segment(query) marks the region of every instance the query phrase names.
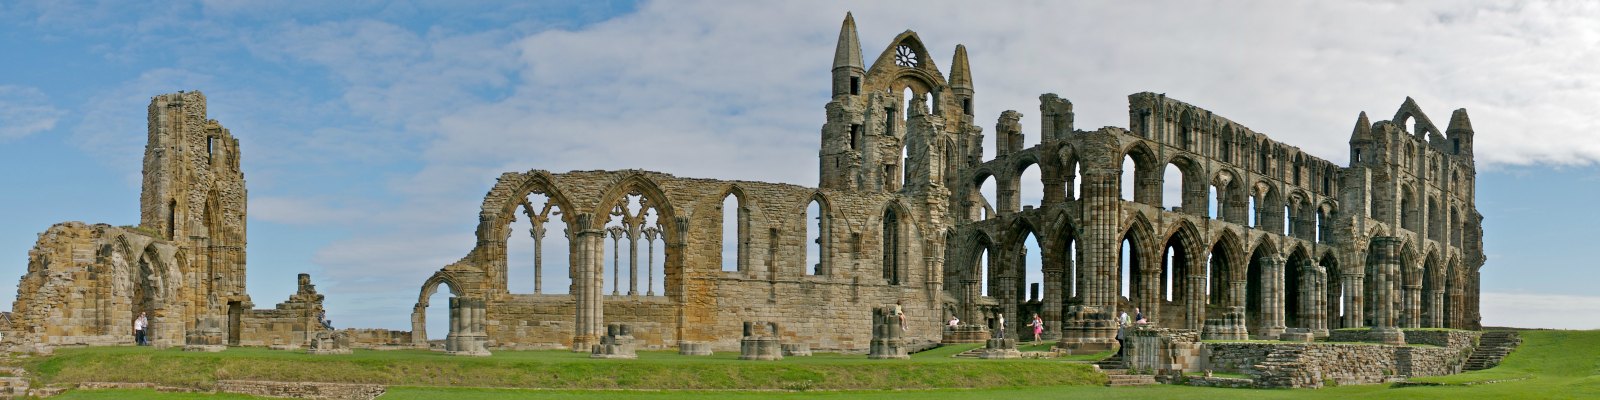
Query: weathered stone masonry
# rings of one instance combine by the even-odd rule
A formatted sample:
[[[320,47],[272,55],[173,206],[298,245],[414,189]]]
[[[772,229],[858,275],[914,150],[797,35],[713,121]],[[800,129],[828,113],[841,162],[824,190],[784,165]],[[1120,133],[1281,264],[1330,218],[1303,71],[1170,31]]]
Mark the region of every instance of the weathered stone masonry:
[[[77,222],[58,223],[44,232],[28,256],[28,271],[21,279],[13,309],[16,320],[5,342],[27,349],[60,345],[122,345],[134,343],[133,321],[140,312],[148,314],[150,342],[155,346],[200,345],[274,345],[299,348],[320,325],[315,320],[322,310],[322,297],[311,288],[308,277],[301,276],[301,292],[274,310],[255,310],[245,288],[245,259],[247,196],[240,162],[239,142],[219,122],[207,118],[205,95],[196,91],[154,96],[148,108],[148,140],[144,155],[140,225],[119,227]]]
[[[787,327],[784,340],[823,349],[862,350],[869,336],[871,304],[904,303],[910,339],[938,340],[938,322],[950,316],[992,328],[999,313],[1018,326],[1036,311],[1046,320],[1046,334],[1066,349],[1092,351],[1110,347],[1114,315],[1137,306],[1158,326],[1206,331],[1207,338],[1274,338],[1289,329],[1324,338],[1332,328],[1373,326],[1400,339],[1398,327],[1477,327],[1477,270],[1482,266],[1481,221],[1473,197],[1472,129],[1465,110],[1457,110],[1443,132],[1408,98],[1390,121],[1370,122],[1362,112],[1350,139],[1350,167],[1340,167],[1203,109],[1155,93],[1130,95],[1129,128],[1074,129],[1072,103],[1053,94],[1040,96],[1039,144],[1025,148],[1022,113],[1003,111],[995,127],[996,158],[982,161],[983,134],[971,112],[975,94],[965,49],[957,45],[949,76],[940,72],[915,32],[900,33],[869,66],[862,56],[852,17],[847,16],[839,36],[819,155],[820,187],[682,178],[649,171],[586,171],[561,174],[538,171],[505,174],[484,200],[476,248],[426,281],[412,321],[420,332],[428,297],[444,281],[455,295],[487,299],[487,341],[495,347],[568,347],[585,352],[607,321],[628,322],[645,347],[708,343],[721,350],[737,349],[741,320],[777,321]],[[506,227],[529,194],[548,195],[571,231],[570,295],[530,294],[507,287],[505,262]],[[638,234],[606,236],[606,217],[628,193],[640,194],[658,213],[667,291],[663,296],[603,294],[607,279],[625,279],[602,261],[622,243],[638,247]],[[739,272],[722,271],[722,202],[730,194],[739,200]],[[1023,242],[1032,235],[1042,247],[1043,294],[1032,296],[1024,283]],[[1021,207],[1020,175],[1029,166],[1040,167],[1045,192],[1040,206]],[[1181,207],[1162,209],[1163,170],[1170,164],[1182,170]],[[821,263],[805,265],[805,229],[822,220]],[[813,199],[824,206],[821,219],[800,220],[800,211]],[[976,189],[993,178],[999,191],[990,199]],[[1134,181],[1121,182],[1125,160],[1132,160]],[[554,215],[522,207],[531,220]],[[1129,294],[1119,290],[1123,274],[1131,281]],[[1122,199],[1123,185],[1133,185],[1132,199]],[[1123,244],[1130,245],[1131,260],[1122,261]],[[985,252],[990,265],[976,265]]]

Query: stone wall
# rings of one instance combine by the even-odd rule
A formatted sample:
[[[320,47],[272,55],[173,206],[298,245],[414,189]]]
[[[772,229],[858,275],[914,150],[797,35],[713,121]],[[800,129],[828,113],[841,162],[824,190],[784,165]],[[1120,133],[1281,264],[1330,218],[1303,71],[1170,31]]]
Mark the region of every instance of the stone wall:
[[[1469,348],[1396,346],[1372,344],[1316,343],[1303,344],[1275,343],[1205,343],[1205,368],[1215,371],[1244,373],[1252,376],[1257,387],[1320,387],[1329,381],[1345,384],[1362,384],[1381,383],[1392,377],[1411,377],[1443,375],[1458,372]]]
[[[1421,344],[1453,348],[1461,348],[1474,347],[1481,332],[1458,330],[1433,330],[1408,329],[1403,330],[1408,344]]]
[[[219,392],[278,398],[368,400],[377,398],[387,391],[383,385],[365,384],[302,382],[249,381],[243,380],[219,380],[215,388]]]
[[[412,333],[408,331],[400,331],[385,329],[376,329],[366,328],[360,329],[348,328],[343,330],[350,343],[350,347],[371,349],[376,348],[411,347],[416,346],[413,342]]]
[[[922,233],[937,228],[929,226],[927,212],[906,196],[883,193],[842,192],[771,183],[682,178],[648,171],[581,171],[562,174],[535,172],[505,175],[485,199],[482,237],[500,239],[483,241],[460,262],[447,266],[425,284],[413,326],[423,326],[425,299],[441,283],[448,285],[456,296],[486,298],[489,347],[514,349],[576,347],[591,312],[608,322],[629,323],[641,348],[668,348],[683,342],[708,343],[719,352],[738,349],[744,320],[776,321],[785,328],[780,334],[785,342],[809,344],[815,350],[865,351],[870,334],[870,304],[904,303],[910,339],[915,342],[938,342],[942,320],[939,266],[926,246],[940,244],[938,237]],[[659,212],[665,259],[641,260],[636,268],[627,264],[630,247],[625,238],[618,247],[608,236],[598,247],[579,238],[569,260],[544,259],[544,268],[568,268],[573,264],[593,266],[601,258],[600,272],[584,271],[595,280],[569,286],[579,293],[594,287],[602,293],[554,294],[511,293],[505,278],[505,232],[523,199],[536,191],[557,200],[571,220],[570,231],[582,231],[579,214],[600,215],[623,194],[636,193]],[[610,294],[617,267],[621,269],[622,292],[630,291],[632,270],[654,269],[665,273],[663,293]],[[892,249],[900,259],[891,279],[886,278],[883,227],[889,209],[896,210],[901,243]],[[816,235],[817,216],[805,216],[804,210],[813,200],[821,203],[824,222],[821,258],[807,266],[806,234]],[[723,212],[741,212],[744,216],[739,250],[722,249]],[[723,271],[723,254],[740,253],[736,270]],[[723,210],[723,200],[730,195],[738,197],[740,210]],[[612,264],[611,253],[621,248],[622,265]],[[588,301],[598,301],[597,311],[579,306]],[[562,287],[570,282],[543,282],[546,287]]]
[[[244,310],[238,320],[238,339],[235,345],[250,346],[268,346],[280,348],[300,348],[306,346],[316,331],[326,329],[321,325],[323,295],[317,293],[311,282],[308,274],[300,274],[297,292],[284,302],[277,304],[274,309]]]
[[[178,266],[177,247],[137,230],[113,227],[105,224],[89,225],[78,221],[54,225],[39,236],[39,240],[29,254],[28,272],[22,277],[14,304],[12,332],[6,336],[7,343],[50,345],[103,345],[132,344],[134,340],[132,324],[139,312],[145,312],[150,325],[147,331],[152,345],[165,346],[182,344],[186,328],[192,325],[196,317],[186,312],[192,302],[192,275]]]

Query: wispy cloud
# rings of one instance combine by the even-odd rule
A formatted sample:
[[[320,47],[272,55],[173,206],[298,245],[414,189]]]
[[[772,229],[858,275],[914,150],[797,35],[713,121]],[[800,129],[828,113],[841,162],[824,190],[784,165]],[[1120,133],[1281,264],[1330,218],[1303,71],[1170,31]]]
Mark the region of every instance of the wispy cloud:
[[[0,142],[23,137],[36,133],[52,129],[65,112],[51,105],[47,96],[37,88],[13,85],[0,85]]]

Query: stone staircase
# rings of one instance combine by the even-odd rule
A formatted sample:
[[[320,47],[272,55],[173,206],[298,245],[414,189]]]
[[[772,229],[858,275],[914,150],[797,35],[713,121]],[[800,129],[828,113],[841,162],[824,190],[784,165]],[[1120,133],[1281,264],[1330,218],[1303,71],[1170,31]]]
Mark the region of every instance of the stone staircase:
[[[1463,366],[1463,371],[1471,371],[1487,369],[1496,366],[1512,351],[1521,343],[1520,335],[1514,331],[1487,331],[1480,336],[1479,343]]]
[[[0,366],[0,399],[22,398],[29,395],[30,384],[25,371],[21,367]],[[5,362],[8,363],[11,361],[8,356]]]
[[[1098,361],[1093,364],[1096,368],[1107,375],[1108,379],[1107,386],[1114,387],[1154,385],[1158,383],[1153,375],[1132,374],[1127,370],[1123,368],[1123,361],[1121,355],[1115,355]]]
[[[955,358],[959,358],[978,359],[980,354],[986,349],[981,346],[954,355],[951,357]]]

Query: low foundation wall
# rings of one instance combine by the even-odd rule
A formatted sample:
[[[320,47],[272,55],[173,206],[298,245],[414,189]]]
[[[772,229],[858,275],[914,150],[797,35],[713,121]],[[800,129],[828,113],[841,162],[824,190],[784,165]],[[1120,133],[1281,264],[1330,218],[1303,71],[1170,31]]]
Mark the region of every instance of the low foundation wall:
[[[1393,378],[1445,375],[1458,372],[1469,351],[1468,347],[1425,347],[1330,343],[1286,344],[1266,343],[1206,343],[1205,348],[1206,370],[1243,373],[1252,376],[1256,387],[1322,387],[1325,383],[1352,384],[1382,383]]]

